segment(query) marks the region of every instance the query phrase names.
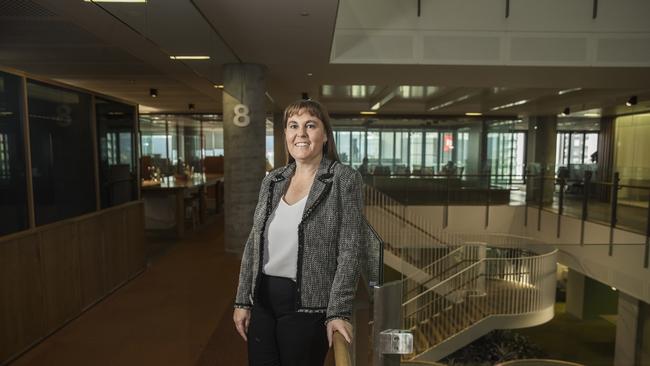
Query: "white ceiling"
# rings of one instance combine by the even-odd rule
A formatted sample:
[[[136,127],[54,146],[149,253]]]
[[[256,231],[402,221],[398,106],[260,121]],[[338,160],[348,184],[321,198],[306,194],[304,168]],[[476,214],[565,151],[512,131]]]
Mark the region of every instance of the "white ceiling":
[[[574,111],[603,107],[605,114],[650,110],[650,67],[515,66],[368,64],[331,64],[330,58],[339,2],[327,0],[289,0],[283,1],[237,0],[150,0],[145,4],[97,4],[76,0],[0,0],[0,65],[55,79],[138,103],[143,111],[186,112],[189,103],[195,104],[197,112],[221,112],[221,91],[213,87],[222,81],[221,64],[229,62],[261,63],[268,67],[267,87],[269,95],[269,111],[279,109],[305,92],[325,102],[332,113],[355,114],[383,100],[379,112],[388,114],[451,115],[478,112],[494,115],[557,114],[568,106]],[[180,54],[209,54],[210,61],[170,61],[169,56]],[[346,92],[352,85],[371,86],[363,97],[356,97]],[[405,86],[424,86],[436,92],[419,94],[414,87],[406,98]],[[640,104],[633,108],[623,107],[630,95],[639,95]],[[492,111],[495,107],[525,99],[531,101],[519,106]],[[560,96],[557,91],[578,87],[583,89]],[[149,96],[149,88],[157,88],[160,96],[154,99]],[[332,93],[323,93],[323,86],[335,85]],[[433,110],[429,109],[459,99],[464,100]]]

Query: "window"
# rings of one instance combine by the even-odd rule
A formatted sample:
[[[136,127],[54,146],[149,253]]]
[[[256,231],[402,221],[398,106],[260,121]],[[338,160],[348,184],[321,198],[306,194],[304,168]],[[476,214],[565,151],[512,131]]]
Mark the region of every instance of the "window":
[[[378,165],[379,161],[379,142],[380,144],[379,136],[379,131],[367,131],[367,153],[369,161],[369,166],[374,166]]]
[[[425,161],[424,165],[427,170],[428,174],[433,174],[439,170],[439,164],[438,155],[439,151],[438,140],[438,132],[425,132]]]
[[[346,131],[341,131],[336,133],[336,143],[337,151],[339,155],[341,162],[346,164],[350,164],[351,151],[350,140],[350,132]]]
[[[384,166],[390,167],[392,172],[394,160],[394,150],[395,146],[394,141],[395,136],[393,131],[381,131],[381,165]]]
[[[410,134],[410,161],[409,167],[410,171],[416,174],[421,173],[422,166],[423,144],[423,131],[411,131]]]
[[[363,163],[363,159],[366,155],[365,142],[365,132],[361,131],[352,131],[351,134],[351,154],[352,158],[351,163],[355,168]]]

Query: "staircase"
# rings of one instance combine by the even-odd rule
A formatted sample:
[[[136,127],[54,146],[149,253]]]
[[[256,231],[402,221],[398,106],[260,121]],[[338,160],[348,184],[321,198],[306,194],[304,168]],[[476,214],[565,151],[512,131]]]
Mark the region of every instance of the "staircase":
[[[402,287],[402,327],[412,331],[414,338],[414,353],[405,357],[404,361],[437,361],[494,329],[505,329],[527,327],[541,324],[552,319],[555,299],[555,282],[556,250],[526,238],[507,235],[483,234],[477,235],[450,233],[434,226],[431,220],[408,214],[404,206],[370,187],[366,187],[366,201],[365,214],[370,223],[384,240],[384,255],[385,263],[403,274]]]

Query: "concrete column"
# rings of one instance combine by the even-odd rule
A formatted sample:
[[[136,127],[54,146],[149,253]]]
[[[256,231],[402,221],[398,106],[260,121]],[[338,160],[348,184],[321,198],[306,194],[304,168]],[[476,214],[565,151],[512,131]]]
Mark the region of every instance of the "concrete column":
[[[273,115],[274,146],[274,168],[280,167],[286,165],[286,149],[284,136],[283,115],[283,111],[276,111]]]
[[[584,315],[585,277],[583,274],[571,269],[569,269],[566,288],[566,312],[571,315],[579,319],[583,319]]]
[[[619,291],[618,304],[618,314],[616,328],[616,338],[614,364],[616,366],[638,365],[637,360],[639,315],[640,305],[639,300]]]
[[[265,174],[265,137],[266,133],[265,84],[266,67],[255,64],[226,64],[223,68],[224,87],[223,98],[224,142],[224,180],[225,250],[232,253],[241,253],[252,226],[252,222],[261,182]]]
[[[545,178],[544,183],[544,202],[552,202],[553,197],[554,183],[553,178],[555,174],[556,139],[557,127],[557,116],[536,116],[527,118],[529,127],[527,145],[527,172],[537,175],[542,173]],[[528,182],[527,192],[538,200],[537,193],[541,188],[539,179],[534,179]]]

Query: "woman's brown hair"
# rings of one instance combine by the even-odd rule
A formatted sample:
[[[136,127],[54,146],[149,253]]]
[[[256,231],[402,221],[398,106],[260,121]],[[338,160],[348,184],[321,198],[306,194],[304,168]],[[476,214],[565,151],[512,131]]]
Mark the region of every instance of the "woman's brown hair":
[[[288,105],[285,109],[283,117],[283,127],[286,131],[288,119],[292,116],[300,113],[301,110],[321,120],[325,128],[327,139],[323,146],[323,156],[327,157],[329,160],[338,161],[340,162],[336,148],[333,131],[328,113],[325,107],[319,102],[312,100],[298,100]],[[293,158],[288,152],[288,148],[284,147],[287,153],[287,164],[295,162]]]

